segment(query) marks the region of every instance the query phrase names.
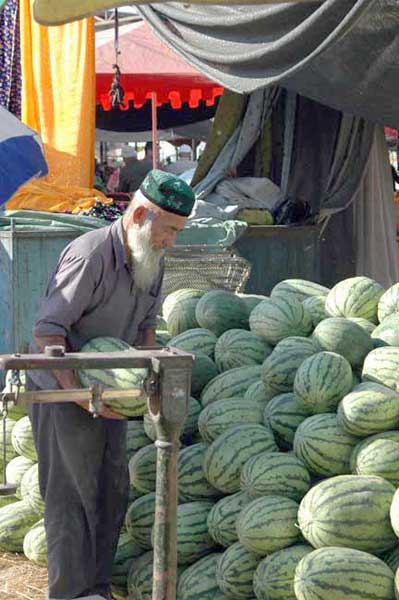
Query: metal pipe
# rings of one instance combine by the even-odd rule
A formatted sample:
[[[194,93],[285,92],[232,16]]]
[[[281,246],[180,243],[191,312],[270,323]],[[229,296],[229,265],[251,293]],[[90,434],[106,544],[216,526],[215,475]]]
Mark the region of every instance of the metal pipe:
[[[152,134],[153,156],[153,167],[155,170],[158,166],[158,153],[157,130],[157,96],[156,92],[152,92],[151,97],[151,107],[152,129]]]

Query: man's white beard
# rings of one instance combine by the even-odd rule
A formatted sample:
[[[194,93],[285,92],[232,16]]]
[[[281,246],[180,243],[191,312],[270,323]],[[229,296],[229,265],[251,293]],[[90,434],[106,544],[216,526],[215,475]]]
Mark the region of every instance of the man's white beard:
[[[163,249],[157,250],[152,247],[151,242],[151,221],[147,220],[142,226],[134,225],[129,226],[127,233],[127,240],[131,255],[134,272],[134,279],[137,286],[144,291],[148,291],[158,276],[160,267],[160,261],[165,252]]]

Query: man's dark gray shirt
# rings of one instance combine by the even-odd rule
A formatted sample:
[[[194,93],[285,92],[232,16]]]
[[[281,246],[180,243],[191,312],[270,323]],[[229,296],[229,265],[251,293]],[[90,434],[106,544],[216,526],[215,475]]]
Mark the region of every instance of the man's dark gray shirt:
[[[140,332],[148,328],[155,328],[157,315],[160,309],[163,272],[163,264],[158,276],[149,291],[143,291],[135,285],[134,272],[130,267],[124,244],[122,222],[120,218],[111,225],[85,234],[75,240],[62,252],[55,270],[50,278],[44,295],[40,300],[37,319],[32,333],[37,336],[65,336],[67,341],[69,351],[79,351],[88,340],[96,337],[109,336],[121,339],[132,345],[137,343]],[[50,371],[37,371],[29,371],[29,377],[40,389],[55,389],[60,387]],[[34,338],[29,349],[33,353],[40,352]]]

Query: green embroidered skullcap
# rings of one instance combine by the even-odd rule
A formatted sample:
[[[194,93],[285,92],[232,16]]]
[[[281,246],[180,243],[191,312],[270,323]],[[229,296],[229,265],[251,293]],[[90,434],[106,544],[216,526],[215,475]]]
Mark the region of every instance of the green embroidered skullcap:
[[[187,217],[189,216],[193,208],[195,200],[195,196],[191,187],[182,179],[172,174],[156,169],[152,169],[147,175],[141,185],[140,190],[143,195],[149,200],[164,210],[180,216]]]

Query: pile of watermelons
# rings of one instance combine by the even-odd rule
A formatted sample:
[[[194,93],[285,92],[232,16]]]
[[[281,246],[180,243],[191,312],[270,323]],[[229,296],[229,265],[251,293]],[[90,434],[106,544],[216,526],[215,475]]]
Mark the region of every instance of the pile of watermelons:
[[[344,280],[331,289],[304,280],[286,280],[276,285],[269,296],[236,295],[223,291],[178,290],[166,298],[156,337],[160,344],[177,347],[195,355],[189,414],[181,438],[179,460],[178,555],[178,600],[250,599],[267,600],[395,600],[395,574],[399,566],[399,426],[399,283],[385,291],[378,283],[364,276]],[[114,566],[114,586],[122,598],[127,592],[140,599],[150,598],[152,583],[152,530],[154,518],[156,463],[155,434],[144,396],[128,403],[114,402],[112,407],[126,416],[142,418],[128,422],[128,451],[132,495]],[[8,477],[20,483],[17,499],[0,509],[0,549],[25,552],[30,559],[44,565],[46,558],[44,529],[40,519],[44,508],[38,491],[36,457],[27,418],[14,414],[7,424]],[[110,387],[141,387],[147,371],[121,369],[79,372],[82,386],[97,380]],[[124,341],[96,337],[83,350],[109,351],[126,348]]]

